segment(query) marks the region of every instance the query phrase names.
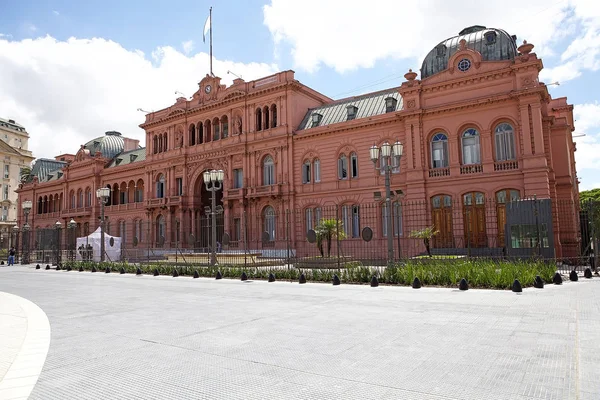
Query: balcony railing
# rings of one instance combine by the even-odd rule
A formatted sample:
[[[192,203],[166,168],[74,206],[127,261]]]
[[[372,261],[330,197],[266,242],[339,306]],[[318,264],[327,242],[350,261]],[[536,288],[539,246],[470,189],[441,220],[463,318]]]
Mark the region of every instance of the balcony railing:
[[[244,196],[245,192],[245,188],[235,188],[233,189],[228,189],[227,192],[227,197],[230,198],[240,198]]]
[[[276,196],[281,195],[281,184],[276,184],[272,185],[260,186],[250,188],[250,192],[249,195],[253,197],[270,196]]]
[[[166,205],[167,201],[167,198],[156,198],[152,199],[148,199],[146,202],[147,206],[157,206]]]
[[[461,166],[460,169],[460,173],[461,175],[466,174],[473,174],[482,173],[483,169],[482,166],[477,164],[478,165],[473,165]]]
[[[133,210],[140,209],[144,208],[144,203],[142,202],[138,202],[134,203],[130,203],[107,206],[105,211],[109,212],[129,210]]]
[[[494,165],[494,171],[496,171],[517,170],[519,168],[518,161],[514,160],[509,160],[511,161],[503,161],[495,162]]]
[[[450,176],[450,169],[448,168],[435,168],[429,170],[429,176],[430,178],[434,178],[441,177]]]

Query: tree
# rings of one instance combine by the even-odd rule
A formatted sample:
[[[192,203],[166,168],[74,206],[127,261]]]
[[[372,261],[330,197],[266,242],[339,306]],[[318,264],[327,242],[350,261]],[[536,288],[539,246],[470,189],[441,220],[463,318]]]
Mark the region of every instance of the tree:
[[[20,171],[20,182],[25,183],[30,182],[32,179],[31,171],[31,167],[27,166],[23,167],[22,167]]]
[[[433,237],[439,233],[439,231],[435,229],[435,226],[430,226],[420,230],[411,231],[409,237],[419,239],[423,239],[425,247],[429,257],[431,257],[430,245],[430,241]]]
[[[315,229],[316,237],[316,243],[320,253],[322,257],[325,257],[323,247],[323,241],[326,241],[327,245],[327,257],[330,257],[331,245],[333,239],[342,240],[346,238],[345,232],[343,228],[343,222],[337,219],[333,218],[331,219],[325,219],[321,220]]]
[[[591,201],[600,202],[600,188],[597,188],[585,191],[581,191],[579,194],[580,200],[583,204],[583,202]]]

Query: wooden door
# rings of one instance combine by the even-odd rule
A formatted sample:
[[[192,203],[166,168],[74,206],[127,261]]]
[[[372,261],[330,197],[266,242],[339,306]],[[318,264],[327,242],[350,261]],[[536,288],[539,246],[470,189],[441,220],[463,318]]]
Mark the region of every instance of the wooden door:
[[[438,233],[433,240],[432,247],[441,248],[448,248],[453,247],[452,209],[451,196],[440,195],[432,197],[432,219],[435,229]]]
[[[468,193],[463,196],[464,233],[465,240],[464,247],[487,247],[486,219],[485,210],[485,201],[483,193],[479,192],[471,192],[473,193]]]

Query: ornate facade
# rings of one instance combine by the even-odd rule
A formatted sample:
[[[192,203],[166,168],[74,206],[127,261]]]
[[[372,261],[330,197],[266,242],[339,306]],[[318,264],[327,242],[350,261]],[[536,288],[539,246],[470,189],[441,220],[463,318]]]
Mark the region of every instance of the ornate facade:
[[[101,186],[110,187],[112,194],[106,209],[110,234],[122,236],[125,243],[145,243],[150,246],[195,247],[203,238],[204,207],[210,204],[210,194],[203,188],[202,171],[221,168],[225,173],[224,189],[218,193],[218,201],[225,209],[223,229],[238,241],[246,228],[248,237],[260,237],[265,230],[272,241],[286,236],[295,250],[304,246],[306,231],[326,206],[340,205],[349,237],[357,236],[360,225],[360,204],[374,201],[374,193],[384,191],[384,176],[374,169],[368,151],[373,144],[402,142],[405,148],[399,165],[394,166],[390,184],[396,193],[403,193],[402,201],[427,203],[427,224],[434,224],[439,231],[437,246],[445,247],[458,246],[450,239],[467,226],[475,244],[482,237],[496,237],[493,247],[503,247],[503,204],[511,200],[533,197],[571,201],[572,211],[554,218],[554,231],[557,256],[569,252],[567,242],[576,249],[578,188],[574,154],[572,107],[565,98],[553,99],[538,77],[543,65],[526,41],[517,48],[516,38],[501,30],[474,26],[439,44],[424,59],[420,79],[410,70],[399,87],[335,101],[295,80],[294,71],[285,71],[254,81],[234,80],[231,86],[222,85],[218,77],[206,75],[199,83],[199,89],[190,100],[181,97],[170,107],[148,114],[140,127],[145,130],[147,147],[142,149],[137,142],[112,131],[82,146],[75,155],[63,155],[55,160],[37,160],[34,179],[19,189],[19,199],[34,201],[31,223],[35,227],[51,226],[57,221],[77,221],[81,235],[96,229],[100,210],[94,192]],[[486,199],[494,199],[498,205],[495,216],[497,223],[482,223],[476,207]],[[449,207],[474,205],[469,221],[454,224],[445,217]],[[303,219],[283,222],[285,210],[302,210]],[[242,229],[239,216],[246,212],[260,219]],[[404,224],[404,235],[411,228],[408,216]],[[387,228],[372,227],[376,235]]]

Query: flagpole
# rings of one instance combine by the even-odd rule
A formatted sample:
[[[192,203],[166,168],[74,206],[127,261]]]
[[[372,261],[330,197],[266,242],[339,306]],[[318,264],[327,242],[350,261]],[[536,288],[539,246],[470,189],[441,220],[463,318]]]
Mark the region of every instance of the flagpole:
[[[214,77],[212,65],[213,60],[212,49],[212,7],[210,7],[209,15],[210,25],[209,24],[210,28],[210,75]]]

